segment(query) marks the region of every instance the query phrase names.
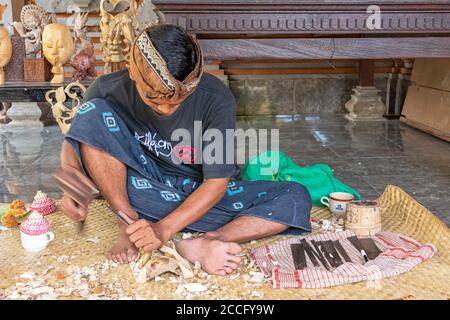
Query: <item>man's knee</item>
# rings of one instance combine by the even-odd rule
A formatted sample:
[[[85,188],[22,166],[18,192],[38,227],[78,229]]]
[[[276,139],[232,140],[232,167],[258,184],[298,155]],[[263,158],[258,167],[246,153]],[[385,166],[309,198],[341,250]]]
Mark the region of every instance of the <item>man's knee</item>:
[[[302,185],[296,182],[292,182],[289,187],[290,200],[294,202],[294,208],[292,208],[292,214],[293,214],[292,218],[293,222],[297,224],[301,224],[305,223],[306,218],[309,222],[309,217],[312,207],[312,200],[310,195],[307,189]]]
[[[289,188],[293,188],[294,192],[298,197],[299,202],[303,203],[309,210],[312,208],[312,200],[309,192],[306,187],[299,183],[292,182],[293,185]]]

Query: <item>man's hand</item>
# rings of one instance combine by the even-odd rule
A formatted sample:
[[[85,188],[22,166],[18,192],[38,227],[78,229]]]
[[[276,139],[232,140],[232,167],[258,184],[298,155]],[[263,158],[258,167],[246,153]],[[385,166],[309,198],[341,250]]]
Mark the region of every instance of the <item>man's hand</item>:
[[[142,249],[147,252],[150,252],[157,249],[161,248],[165,242],[169,240],[170,236],[165,235],[163,231],[160,226],[156,223],[152,223],[144,219],[141,219],[136,222],[131,224],[127,227],[126,232],[128,235],[131,242],[133,242],[138,249]]]
[[[84,221],[86,218],[88,213],[86,209],[80,206],[78,206],[76,202],[66,194],[64,194],[62,199],[61,202],[61,206],[64,213],[72,219],[76,221]]]

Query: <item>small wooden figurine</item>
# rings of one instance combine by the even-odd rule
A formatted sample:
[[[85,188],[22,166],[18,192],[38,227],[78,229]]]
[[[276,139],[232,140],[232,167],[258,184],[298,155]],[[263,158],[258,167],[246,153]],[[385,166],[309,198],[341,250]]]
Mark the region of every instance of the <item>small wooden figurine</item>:
[[[5,73],[3,68],[8,64],[12,56],[12,43],[9,35],[7,31],[4,26],[0,23],[0,85],[3,85],[5,82]],[[5,6],[1,5],[0,8],[0,20],[2,20],[3,15],[5,8],[6,10],[6,4]]]
[[[76,17],[75,19],[74,28],[74,44],[75,48],[77,46],[77,42],[80,41],[81,42],[81,46],[80,51],[85,48],[90,46],[91,42],[87,36],[87,31],[86,24],[88,20],[89,12],[83,13],[79,12]]]
[[[94,48],[92,45],[83,49],[82,49],[71,58],[71,64],[74,70],[72,77],[74,81],[92,80],[96,78],[97,74],[95,63],[95,53]]]
[[[26,54],[28,58],[42,58],[42,44],[41,46],[43,28],[48,24],[53,23],[56,19],[54,15],[47,14],[45,10],[41,7],[34,4],[26,5],[22,8],[20,19],[20,22],[12,22],[15,28],[21,37],[25,38]]]
[[[77,17],[76,17],[74,26],[75,40],[75,46],[78,41],[81,41],[81,46],[74,55],[71,60],[71,64],[74,69],[72,77],[74,81],[80,81],[88,79],[91,80],[96,78],[97,74],[95,66],[95,50],[89,38],[87,37],[86,24],[88,20],[88,12],[86,13],[78,13]]]
[[[100,5],[100,13],[101,19],[100,23],[101,33],[101,41],[105,65],[105,73],[113,71],[119,66],[122,65],[129,60],[130,51],[133,43],[138,25],[137,15],[139,7],[143,4],[143,0],[101,0]]]
[[[45,58],[53,65],[52,72],[54,76],[50,83],[64,83],[64,64],[68,62],[73,54],[74,48],[73,40],[70,29],[66,26],[61,24],[49,24],[44,28],[43,35],[43,50]]]

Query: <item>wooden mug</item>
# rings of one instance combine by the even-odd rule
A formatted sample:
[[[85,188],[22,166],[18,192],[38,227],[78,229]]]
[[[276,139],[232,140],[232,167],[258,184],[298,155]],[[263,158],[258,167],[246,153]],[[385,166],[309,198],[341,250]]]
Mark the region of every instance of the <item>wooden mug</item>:
[[[346,230],[349,230],[353,232],[358,236],[371,236],[381,231],[382,226],[381,223],[381,209],[377,202],[378,201],[353,201],[347,205],[347,209],[345,225]]]

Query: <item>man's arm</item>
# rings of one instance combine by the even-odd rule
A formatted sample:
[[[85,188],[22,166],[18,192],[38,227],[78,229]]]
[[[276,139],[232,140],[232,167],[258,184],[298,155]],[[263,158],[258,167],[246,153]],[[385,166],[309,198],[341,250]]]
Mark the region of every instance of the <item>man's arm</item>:
[[[141,248],[147,251],[158,249],[167,241],[173,238],[176,233],[200,219],[213,207],[221,200],[227,188],[230,178],[221,178],[219,179],[209,179],[204,181],[180,206],[164,219],[154,224],[143,219],[130,225],[127,229],[131,241],[135,243],[136,247]]]

